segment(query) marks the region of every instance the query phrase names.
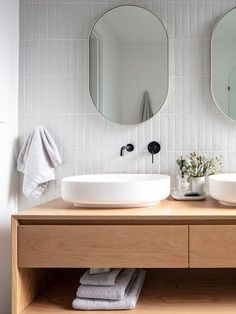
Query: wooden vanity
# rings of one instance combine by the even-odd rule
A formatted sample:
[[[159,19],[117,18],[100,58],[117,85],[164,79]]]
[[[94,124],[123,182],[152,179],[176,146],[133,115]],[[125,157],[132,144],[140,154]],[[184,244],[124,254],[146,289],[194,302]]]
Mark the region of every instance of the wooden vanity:
[[[192,202],[175,201],[170,198],[153,207],[125,209],[79,209],[59,199],[29,210],[22,211],[12,217],[12,293],[12,314],[35,314],[40,312],[46,314],[67,314],[72,313],[71,304],[76,291],[83,268],[96,267],[125,267],[148,268],[146,281],[137,306],[133,312],[138,313],[163,314],[182,313],[236,313],[236,208],[227,208],[210,198],[204,201]],[[119,311],[119,313],[127,313],[127,311]]]

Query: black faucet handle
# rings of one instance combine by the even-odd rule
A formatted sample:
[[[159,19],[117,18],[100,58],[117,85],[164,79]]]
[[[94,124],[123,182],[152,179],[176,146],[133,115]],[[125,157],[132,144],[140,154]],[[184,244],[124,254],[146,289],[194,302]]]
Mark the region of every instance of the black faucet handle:
[[[129,152],[132,152],[134,149],[134,145],[132,144],[127,144],[126,146],[122,146],[120,152],[120,156],[123,156],[124,149],[125,150]]]
[[[153,141],[149,143],[148,146],[148,150],[152,155],[152,163],[154,163],[154,155],[160,152],[161,148],[160,144],[158,142],[154,141]]]
[[[134,149],[134,145],[132,144],[128,144],[126,145],[126,149],[128,152],[132,152]]]

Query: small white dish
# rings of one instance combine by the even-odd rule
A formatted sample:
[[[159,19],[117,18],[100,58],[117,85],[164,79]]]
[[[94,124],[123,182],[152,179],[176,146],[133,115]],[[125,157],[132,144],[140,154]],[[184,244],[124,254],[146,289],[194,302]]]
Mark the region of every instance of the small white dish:
[[[199,196],[189,196],[179,195],[176,191],[172,193],[172,197],[176,200],[192,201],[197,201],[204,200],[206,197],[206,193],[203,194]]]

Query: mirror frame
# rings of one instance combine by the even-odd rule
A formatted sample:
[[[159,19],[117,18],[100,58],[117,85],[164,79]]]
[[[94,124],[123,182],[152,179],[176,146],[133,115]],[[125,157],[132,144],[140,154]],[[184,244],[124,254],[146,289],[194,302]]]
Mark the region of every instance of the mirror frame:
[[[212,73],[213,65],[213,60],[212,56],[213,48],[212,42],[214,34],[217,28],[217,27],[223,18],[230,12],[236,9],[236,6],[228,10],[223,14],[220,17],[214,25],[214,26],[211,33],[210,42],[210,91],[212,99],[214,103],[220,112],[228,119],[233,122],[236,122],[236,120],[233,119],[224,112],[223,111],[220,106],[217,102],[214,95],[213,90],[213,77]]]
[[[133,4],[124,4],[120,5],[117,5],[107,10],[103,13],[98,16],[93,23],[88,35],[88,51],[87,55],[88,59],[88,91],[89,97],[96,111],[103,117],[113,123],[123,126],[135,126],[140,125],[154,118],[163,108],[167,101],[167,99],[169,92],[169,82],[170,78],[169,65],[169,38],[166,27],[165,28],[164,24],[154,13],[147,9],[139,5]],[[98,21],[107,13],[119,7],[135,7],[146,10],[147,11],[155,17],[160,23],[161,24],[166,35],[167,43],[167,51],[166,55],[167,59],[167,87],[165,99],[160,107],[160,109],[150,118],[144,121],[137,123],[124,124],[114,121],[102,114],[94,103],[94,102],[91,96],[90,89],[90,61],[89,63],[90,57],[89,59],[90,53],[90,37],[95,26]]]

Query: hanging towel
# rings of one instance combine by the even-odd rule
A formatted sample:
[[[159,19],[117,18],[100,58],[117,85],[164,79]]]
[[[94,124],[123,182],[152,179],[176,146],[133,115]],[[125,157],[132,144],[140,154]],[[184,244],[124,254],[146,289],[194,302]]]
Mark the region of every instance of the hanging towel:
[[[62,161],[57,148],[54,141],[47,130],[47,129],[42,126],[37,126],[34,130],[29,136],[24,144],[22,149],[18,157],[17,166],[17,170],[24,174],[23,187],[23,193],[26,197],[30,197],[39,198],[47,187],[48,182],[55,179],[55,170]]]
[[[141,107],[141,122],[143,122],[147,120],[152,117],[153,117],[153,112],[152,107],[150,101],[149,93],[146,90],[144,93],[142,102]]]
[[[109,273],[92,274],[91,275],[89,270],[88,269],[80,279],[80,284],[84,285],[103,286],[109,286],[114,285],[116,281],[118,276],[122,269],[120,268],[118,269],[111,269]]]
[[[90,310],[106,310],[133,309],[136,305],[145,277],[146,272],[143,270],[138,270],[138,272],[135,280],[129,291],[125,297],[121,300],[117,301],[111,300],[101,300],[91,299],[75,298],[72,304],[73,309]]]
[[[115,284],[116,285],[108,286],[90,286],[80,285],[80,286],[77,291],[77,297],[84,298],[96,299],[115,300],[120,300],[124,298],[127,292],[128,287],[135,272],[135,269],[124,269],[119,275]]]

